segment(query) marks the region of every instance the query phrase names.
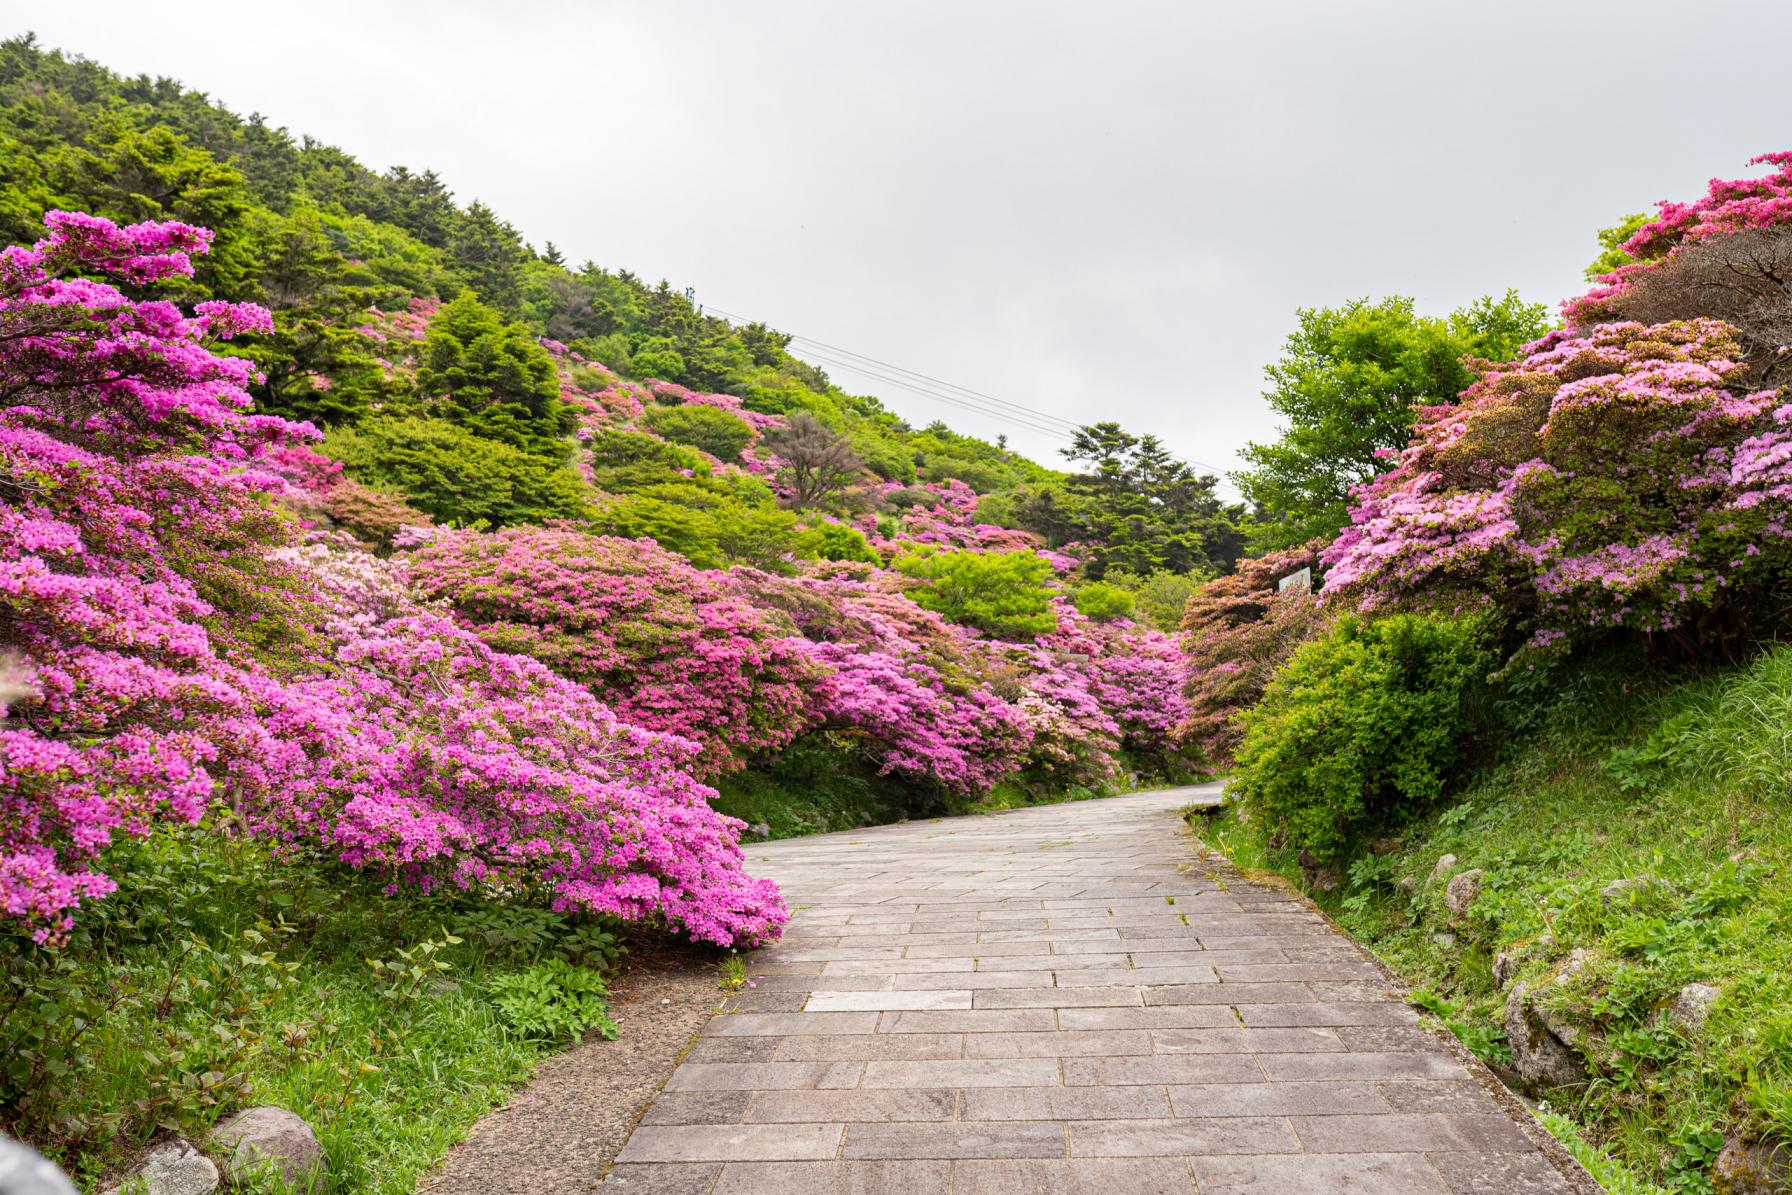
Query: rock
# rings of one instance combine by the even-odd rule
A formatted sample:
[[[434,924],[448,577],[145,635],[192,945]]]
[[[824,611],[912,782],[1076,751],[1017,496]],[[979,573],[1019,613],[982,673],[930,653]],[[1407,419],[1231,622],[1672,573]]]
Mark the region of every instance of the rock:
[[[1439,857],[1431,873],[1431,882],[1436,883],[1442,881],[1457,866],[1459,859],[1453,854],[1446,854]]]
[[[1445,890],[1444,898],[1446,906],[1454,916],[1461,917],[1466,915],[1479,894],[1484,873],[1482,869],[1476,868],[1461,872],[1450,879]]]
[[[220,1123],[212,1132],[210,1142],[232,1182],[264,1165],[273,1167],[291,1185],[304,1189],[324,1167],[323,1150],[310,1126],[301,1118],[287,1109],[271,1106],[261,1106],[242,1111]]]
[[[770,837],[771,829],[767,823],[763,822],[756,822],[748,826],[748,831],[756,837],[762,839],[766,839]]]
[[[1792,1180],[1792,1147],[1747,1143],[1733,1137],[1725,1145],[1715,1162],[1710,1176],[1713,1189],[1719,1195],[1775,1195],[1786,1190],[1788,1182]]]
[[[103,1195],[208,1195],[218,1188],[220,1180],[219,1168],[187,1140],[176,1139],[155,1145],[143,1154],[120,1183],[108,1189]]]
[[[1672,891],[1672,885],[1653,876],[1645,875],[1636,877],[1619,879],[1611,882],[1601,890],[1601,904],[1608,908],[1620,903],[1627,903],[1639,895],[1658,887]]]
[[[1508,995],[1504,1010],[1504,1027],[1513,1056],[1512,1065],[1520,1080],[1520,1085],[1532,1094],[1540,1095],[1556,1088],[1585,1083],[1587,1075],[1580,1058],[1547,1022],[1532,1004],[1529,985],[1515,984]]]
[[[1433,943],[1444,949],[1454,949],[1457,944],[1456,934],[1446,931],[1432,933],[1431,938]]]
[[[1505,988],[1517,974],[1522,963],[1520,952],[1514,950],[1496,953],[1492,961],[1491,968],[1496,985],[1500,988]]]
[[[1702,1028],[1709,1016],[1712,1007],[1721,995],[1721,989],[1711,985],[1695,982],[1682,988],[1671,1009],[1671,1016],[1674,1022],[1684,1030],[1695,1032]]]
[[[0,1190],[9,1195],[79,1195],[75,1187],[58,1167],[29,1146],[0,1134]]]
[[[1302,864],[1302,873],[1310,891],[1321,893],[1328,893],[1336,891],[1342,886],[1342,874],[1338,868],[1328,865],[1308,866]]]

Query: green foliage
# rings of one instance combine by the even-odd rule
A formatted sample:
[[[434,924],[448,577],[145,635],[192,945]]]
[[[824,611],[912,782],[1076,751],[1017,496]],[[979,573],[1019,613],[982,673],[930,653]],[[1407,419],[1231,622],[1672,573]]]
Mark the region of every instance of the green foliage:
[[[880,558],[870,545],[865,535],[856,528],[840,523],[822,522],[809,527],[807,537],[814,555],[819,559],[839,561],[855,561],[873,564],[881,563]]]
[[[561,450],[558,442],[575,423],[571,408],[560,400],[557,373],[551,356],[520,325],[508,324],[469,291],[442,307],[431,320],[417,375],[418,393],[436,413],[476,434],[545,456]]]
[[[607,985],[600,971],[571,964],[561,959],[549,959],[519,971],[494,975],[487,985],[506,1024],[522,1038],[552,1043],[574,1040],[593,1028],[605,1039],[616,1039],[620,1029],[608,1014]]]
[[[1412,299],[1396,296],[1378,301],[1356,299],[1340,307],[1302,309],[1280,359],[1265,370],[1271,387],[1264,396],[1282,423],[1282,435],[1274,444],[1250,443],[1241,454],[1250,466],[1234,475],[1243,495],[1259,512],[1251,543],[1257,549],[1292,547],[1316,538],[1331,539],[1347,521],[1348,491],[1382,471],[1375,452],[1406,447],[1413,424],[1413,406],[1451,403],[1473,379],[1461,361],[1464,355],[1503,361],[1548,328],[1547,310],[1508,291],[1502,299],[1483,298],[1443,319],[1416,314]]]
[[[616,957],[613,926],[482,895],[388,895],[381,878],[301,855],[277,854],[264,841],[207,827],[171,827],[126,845],[117,861],[120,890],[85,917],[65,948],[46,950],[14,935],[0,936],[0,1120],[54,1157],[86,1190],[151,1136],[176,1133],[200,1140],[212,1123],[241,1108],[263,1102],[301,1109],[318,1132],[336,1190],[407,1195],[475,1119],[502,1101],[603,993],[589,978]],[[547,967],[546,1025],[523,1003],[514,1022],[492,993],[520,987],[507,978]]]
[[[458,525],[493,527],[584,516],[589,510],[585,487],[575,472],[562,460],[531,454],[442,420],[374,418],[350,428],[335,428],[325,440],[324,451],[343,461],[349,474],[367,485],[403,493],[407,501],[440,522]]]
[[[1103,581],[1128,591],[1134,599],[1137,615],[1166,633],[1180,629],[1188,603],[1201,586],[1216,575],[1209,566],[1201,566],[1180,574],[1166,569],[1155,569],[1145,576],[1127,569],[1109,569],[1104,572]]]
[[[1224,505],[1215,495],[1216,477],[1197,475],[1188,464],[1174,457],[1153,435],[1135,436],[1114,423],[1099,423],[1079,429],[1064,456],[1087,467],[1059,487],[1044,487],[1016,510],[1017,521],[1057,545],[1072,540],[1085,542],[1085,569],[1090,577],[1099,581],[1110,567],[1146,574],[1160,569],[1180,574],[1192,570],[1229,571],[1243,548],[1242,507]]]
[[[1422,810],[1441,795],[1444,782],[1462,756],[1466,737],[1477,728],[1477,706],[1494,658],[1486,646],[1487,628],[1479,620],[1399,614],[1375,621],[1345,615],[1321,638],[1302,646],[1272,679],[1259,705],[1241,715],[1245,730],[1232,789],[1253,821],[1263,826],[1272,841],[1321,857],[1339,857],[1368,830]]]
[[[1051,606],[1051,565],[1034,552],[919,551],[897,558],[892,566],[903,575],[925,583],[909,593],[913,600],[951,620],[1002,638],[1025,639],[1051,632],[1058,623]]]
[[[1098,622],[1105,622],[1132,616],[1135,604],[1134,596],[1128,589],[1103,581],[1097,581],[1081,586],[1073,592],[1072,599],[1077,611]]]
[[[676,406],[652,406],[646,410],[646,423],[657,433],[668,440],[697,447],[725,462],[737,461],[741,452],[755,440],[752,428],[739,417],[719,408],[700,404],[687,404]]]
[[[1654,218],[1651,213],[1637,212],[1626,216],[1615,225],[1598,230],[1597,239],[1602,252],[1583,270],[1583,276],[1589,281],[1593,281],[1637,260],[1621,248],[1642,226]]]

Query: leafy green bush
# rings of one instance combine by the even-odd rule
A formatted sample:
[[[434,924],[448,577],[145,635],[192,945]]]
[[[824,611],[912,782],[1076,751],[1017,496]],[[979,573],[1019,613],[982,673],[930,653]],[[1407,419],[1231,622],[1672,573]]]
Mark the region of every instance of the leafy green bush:
[[[909,594],[918,604],[956,622],[1007,638],[1030,638],[1051,632],[1058,623],[1050,604],[1051,564],[1033,552],[1023,551],[1000,553],[922,550],[896,559],[893,566],[904,575],[926,583]]]
[[[863,533],[853,527],[844,524],[824,522],[810,528],[807,533],[815,555],[822,560],[854,561],[876,564],[880,563],[880,559]]]
[[[620,1030],[608,1014],[607,985],[601,972],[557,959],[548,959],[522,970],[496,975],[487,984],[507,1026],[526,1039],[552,1042],[575,1040],[589,1029],[596,1029],[604,1038],[614,1040]]]
[[[698,404],[675,406],[650,406],[645,413],[646,422],[656,432],[667,440],[694,446],[724,461],[735,461],[754,438],[753,430],[744,420],[717,407]]]
[[[1120,568],[1109,568],[1103,575],[1102,581],[1129,591],[1134,598],[1136,617],[1148,621],[1160,630],[1171,632],[1181,629],[1184,615],[1190,598],[1206,583],[1217,576],[1211,567],[1203,565],[1181,574],[1162,568],[1144,575]]]
[[[440,420],[380,418],[330,432],[323,451],[343,461],[350,475],[371,487],[402,493],[407,501],[440,522],[469,526],[499,526],[585,516],[588,511],[585,488],[577,474],[562,460],[536,455]]]
[[[1494,662],[1483,621],[1431,615],[1400,615],[1372,621],[1347,614],[1323,637],[1301,647],[1271,680],[1260,703],[1242,716],[1245,732],[1232,791],[1273,842],[1326,858],[1340,855],[1369,828],[1434,801],[1477,723],[1486,677]]]
[[[1105,622],[1120,618],[1130,617],[1135,607],[1134,597],[1128,590],[1104,581],[1096,581],[1083,586],[1074,592],[1072,599],[1077,611],[1098,622]]]

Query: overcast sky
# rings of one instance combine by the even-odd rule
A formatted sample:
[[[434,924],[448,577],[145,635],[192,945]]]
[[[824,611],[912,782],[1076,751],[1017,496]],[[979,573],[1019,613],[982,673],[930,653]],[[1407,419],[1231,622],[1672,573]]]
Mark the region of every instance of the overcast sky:
[[[1398,292],[1439,313],[1508,286],[1551,304],[1578,291],[1597,228],[1663,198],[1689,198],[1757,153],[1792,147],[1792,78],[1781,62],[1792,37],[1792,4],[1784,0],[1411,2],[899,2],[760,0],[751,3],[317,0],[270,5],[0,0],[0,25],[127,72],[171,75],[229,105],[346,149],[372,167],[435,168],[462,201],[484,199],[534,244],[695,289],[699,302],[1077,422],[1114,418],[1213,468],[1231,468],[1244,441],[1274,436],[1260,381],[1301,307]],[[917,425],[938,418],[1052,461],[1061,440],[828,367],[846,389],[874,393]]]

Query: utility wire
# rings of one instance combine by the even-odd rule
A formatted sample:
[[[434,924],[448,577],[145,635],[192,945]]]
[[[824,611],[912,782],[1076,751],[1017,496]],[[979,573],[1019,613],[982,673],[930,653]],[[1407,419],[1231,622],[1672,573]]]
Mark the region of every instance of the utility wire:
[[[838,346],[799,334],[792,334],[792,339],[842,357],[849,358],[888,372],[907,376],[925,384],[961,394],[968,400],[978,404],[988,404],[1007,409],[1027,418],[1061,425],[1072,430],[1081,427],[1081,423],[1004,399]],[[740,323],[750,322],[745,317],[707,306],[706,310]]]
[[[1069,441],[1084,424],[1017,403],[792,332],[791,340],[810,347],[801,349],[804,356],[834,369],[841,369],[894,386],[902,390],[1034,432]],[[738,324],[761,322],[708,305],[702,309]],[[1218,476],[1225,476],[1228,470],[1191,458],[1183,459]]]

